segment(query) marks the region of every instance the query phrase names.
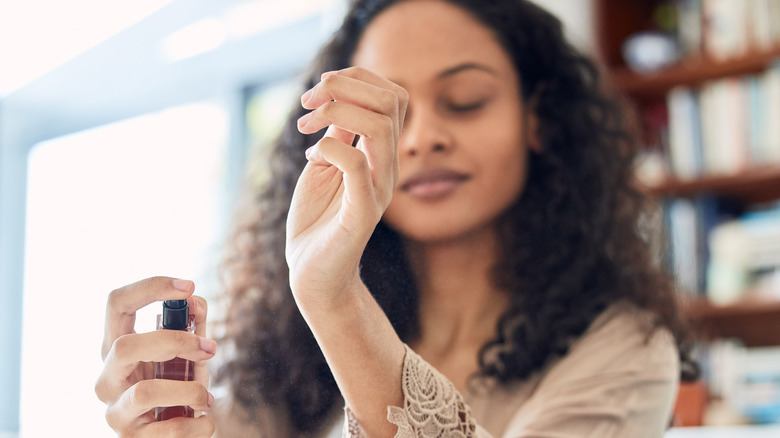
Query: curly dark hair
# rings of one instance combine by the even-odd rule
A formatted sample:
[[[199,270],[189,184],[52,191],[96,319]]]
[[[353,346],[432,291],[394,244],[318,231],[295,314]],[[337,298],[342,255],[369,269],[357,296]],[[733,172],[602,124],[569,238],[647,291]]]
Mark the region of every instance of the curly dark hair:
[[[465,10],[493,32],[512,60],[520,78],[522,100],[535,99],[541,151],[530,154],[526,189],[499,220],[500,260],[492,271],[494,284],[510,293],[511,303],[499,321],[494,337],[481,348],[479,375],[504,383],[527,378],[551,361],[566,354],[570,346],[608,306],[625,300],[656,315],[656,327],[665,327],[674,335],[680,352],[684,379],[695,378],[696,368],[690,357],[690,339],[678,311],[672,280],[655,261],[639,222],[649,202],[633,183],[633,163],[638,146],[616,100],[606,97],[597,67],[566,41],[560,21],[528,0],[444,0]],[[236,353],[218,372],[217,380],[228,384],[236,401],[251,412],[262,407],[274,410],[296,434],[304,435],[321,428],[341,396],[315,339],[297,309],[290,291],[284,252],[286,220],[294,187],[306,161],[303,152],[321,136],[299,134],[295,121],[307,111],[299,107],[293,110],[271,154],[271,179],[260,191],[236,232],[231,253],[226,262],[229,319],[224,321],[225,337]],[[403,341],[412,342],[419,333],[417,285],[398,234],[381,221],[368,244],[361,262],[361,276]],[[314,86],[322,72],[348,67],[363,31],[379,13],[400,0],[358,0],[353,2],[342,26],[315,59],[304,89]]]

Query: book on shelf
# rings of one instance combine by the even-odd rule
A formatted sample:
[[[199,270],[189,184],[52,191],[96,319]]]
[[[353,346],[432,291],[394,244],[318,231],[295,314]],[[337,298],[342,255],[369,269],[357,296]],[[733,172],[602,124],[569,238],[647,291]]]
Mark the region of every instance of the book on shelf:
[[[672,171],[675,176],[682,179],[694,178],[702,174],[704,165],[703,161],[700,101],[698,91],[687,87],[676,87],[670,91],[667,97],[670,124],[668,129],[669,137],[669,155]]]
[[[697,213],[693,204],[686,199],[678,199],[670,202],[666,209],[668,217],[669,238],[670,246],[670,263],[678,290],[682,293],[695,295],[702,290],[699,280],[702,260],[698,253],[698,246],[696,218]]]
[[[747,51],[747,34],[748,24],[747,1],[741,0],[704,0],[702,5],[703,25],[703,41],[705,54],[714,59],[725,59],[735,57]]]
[[[667,260],[679,292],[684,295],[696,297],[705,296],[709,302],[718,305],[732,304],[748,297],[759,297],[780,299],[780,205],[771,205],[762,210],[741,213],[736,206],[715,197],[701,195],[693,198],[676,198],[665,201],[664,211],[667,230]]]
[[[724,79],[709,82],[704,84],[700,92],[701,126],[705,173],[718,174],[730,174],[735,173],[746,168],[750,159],[747,144],[748,140],[745,128],[748,109],[742,84],[738,78],[729,77]]]
[[[707,279],[707,271],[710,261],[709,236],[713,228],[717,226],[723,219],[724,213],[717,198],[702,195],[691,199],[687,198],[678,198],[667,200],[664,208],[668,239],[668,263],[675,279],[678,291],[682,294],[693,296],[703,295],[708,288]]]
[[[764,51],[780,44],[780,2],[776,0],[676,0],[677,24],[677,36],[683,56],[689,58],[696,57],[702,52],[704,56],[714,60],[726,60],[736,58],[752,51]]]
[[[681,179],[689,179],[712,174],[731,174],[745,170],[753,166],[780,162],[780,80],[780,62],[760,74],[725,78],[707,82],[697,88],[681,86],[673,88],[668,94],[666,100],[669,117],[667,153],[672,176]]]
[[[702,48],[702,33],[703,27],[702,10],[702,0],[677,0],[676,4],[677,22],[677,39],[681,56],[684,58],[691,58],[700,56]]]
[[[737,218],[723,222],[713,227],[708,238],[710,253],[706,282],[709,300],[717,304],[726,304],[737,300],[746,294],[780,297],[780,208],[774,208],[746,213]]]
[[[757,424],[780,423],[780,369],[777,365],[780,361],[780,347],[757,347],[747,348],[737,339],[719,339],[700,346],[696,356],[702,372],[701,380],[706,385],[711,400],[717,400],[718,412],[704,413],[704,425],[721,425],[750,423]]]

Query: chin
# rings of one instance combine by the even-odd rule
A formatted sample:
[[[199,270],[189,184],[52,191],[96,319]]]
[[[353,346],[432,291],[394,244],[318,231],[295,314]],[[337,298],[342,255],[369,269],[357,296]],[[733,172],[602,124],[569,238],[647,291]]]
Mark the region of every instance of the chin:
[[[495,232],[494,221],[489,221],[466,224],[467,223],[448,223],[444,221],[434,221],[424,224],[419,224],[409,223],[397,224],[386,223],[405,240],[418,244],[429,245],[441,245],[472,241],[475,239],[483,239],[487,235],[491,235]]]

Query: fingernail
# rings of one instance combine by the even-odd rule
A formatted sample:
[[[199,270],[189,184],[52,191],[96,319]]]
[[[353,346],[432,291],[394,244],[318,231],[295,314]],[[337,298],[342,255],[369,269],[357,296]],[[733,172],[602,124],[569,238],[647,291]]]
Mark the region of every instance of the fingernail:
[[[305,128],[309,121],[312,113],[308,113],[303,116],[299,118],[297,122],[299,130]]]
[[[310,100],[313,93],[313,89],[310,89],[304,93],[301,97],[301,101],[304,106],[309,100]]]
[[[305,153],[306,159],[310,161],[314,161],[320,159],[319,155],[317,151],[316,145],[310,147],[306,149]]]
[[[210,354],[215,354],[217,347],[216,341],[215,341],[211,339],[201,337],[199,340],[200,348],[205,352],[206,352]]]
[[[190,291],[191,287],[193,286],[193,282],[189,280],[175,279],[172,282],[174,288],[181,291],[186,292]]]
[[[212,407],[212,404],[213,406],[215,400],[213,395],[209,392],[208,391],[208,396],[207,403],[208,407]]]

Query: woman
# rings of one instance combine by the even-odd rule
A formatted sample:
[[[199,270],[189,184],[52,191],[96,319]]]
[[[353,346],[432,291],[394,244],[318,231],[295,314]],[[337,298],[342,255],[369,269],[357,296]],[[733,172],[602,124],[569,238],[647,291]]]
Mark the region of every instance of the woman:
[[[107,420],[122,435],[210,436],[215,426],[220,436],[325,436],[342,428],[351,436],[538,436],[659,437],[669,422],[678,379],[694,373],[669,279],[655,267],[637,224],[644,200],[630,185],[634,146],[615,105],[601,96],[596,69],[565,42],[558,20],[524,0],[357,0],[341,28],[317,58],[311,80],[275,149],[272,180],[258,197],[257,215],[238,231],[228,273],[229,318],[223,323],[229,359],[216,377],[229,388],[230,397],[216,404],[206,389],[205,360],[213,356],[217,345],[202,330],[191,336],[167,333],[132,334],[134,310],[155,300],[192,296],[192,282],[158,277],[127,286],[110,294],[103,352],[107,363],[95,390],[108,405]],[[151,381],[141,361],[163,360],[177,356],[197,360],[198,382]],[[167,404],[186,405],[215,415],[152,423],[149,409]],[[205,301],[191,297],[197,323],[205,322]]]

